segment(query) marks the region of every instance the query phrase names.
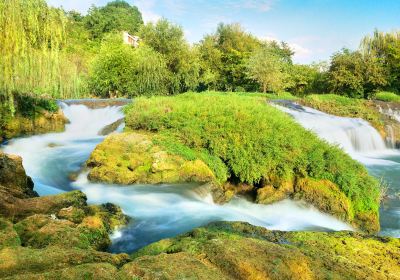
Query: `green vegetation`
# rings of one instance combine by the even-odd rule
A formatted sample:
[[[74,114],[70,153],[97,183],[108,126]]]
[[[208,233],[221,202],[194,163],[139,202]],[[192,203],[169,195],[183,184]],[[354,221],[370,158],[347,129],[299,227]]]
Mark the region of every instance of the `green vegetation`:
[[[304,129],[284,113],[266,104],[265,99],[234,94],[212,93],[204,94],[189,93],[173,97],[140,98],[126,108],[126,124],[128,129],[155,132],[163,140],[159,142],[169,153],[176,154],[191,160],[199,154],[208,154],[208,160],[204,160],[209,166],[220,181],[227,180],[234,183],[244,183],[259,187],[271,185],[277,187],[287,182],[294,182],[302,178],[309,178],[332,181],[350,199],[352,206],[348,214],[350,221],[354,217],[369,213],[377,213],[379,206],[379,193],[377,182],[369,175],[364,167],[353,160],[339,148],[333,147],[320,140],[312,133]]]
[[[90,9],[88,15],[83,18],[79,15],[76,15],[78,20],[82,20],[89,31],[91,37],[95,39],[102,38],[106,34],[115,31],[126,31],[132,34],[136,33],[143,23],[142,16],[137,7],[129,5],[127,2],[118,0],[107,3],[104,7],[99,8],[94,6]]]
[[[372,37],[364,37],[359,50],[353,51],[345,49],[332,55],[331,63],[304,65],[292,63],[294,53],[286,42],[264,41],[247,32],[238,24],[219,24],[214,33],[206,34],[200,42],[190,45],[184,37],[183,29],[165,19],[153,23],[143,24],[141,13],[137,8],[121,0],[111,2],[102,7],[92,7],[86,15],[49,7],[44,0],[36,0],[28,5],[27,1],[5,1],[0,7],[0,28],[7,31],[0,39],[0,68],[4,74],[0,78],[0,100],[2,104],[2,114],[14,115],[13,92],[28,93],[52,98],[107,97],[128,97],[177,94],[189,91],[203,91],[214,90],[240,92],[262,91],[270,94],[285,91],[297,96],[303,96],[312,93],[334,93],[351,97],[371,99],[378,92],[384,90],[396,93],[400,91],[398,80],[400,73],[398,33],[383,33],[376,31]],[[140,38],[138,48],[125,45],[122,40],[122,30]]]
[[[400,95],[398,95],[392,92],[378,92],[377,94],[376,92],[375,99],[378,100],[388,102],[400,102]]]

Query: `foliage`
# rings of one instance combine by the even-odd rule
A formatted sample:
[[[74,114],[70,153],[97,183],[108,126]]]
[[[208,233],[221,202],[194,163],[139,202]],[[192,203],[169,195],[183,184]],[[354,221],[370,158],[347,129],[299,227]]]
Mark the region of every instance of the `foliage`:
[[[182,28],[169,22],[165,19],[161,19],[155,23],[150,23],[143,25],[138,34],[145,44],[152,48],[157,52],[164,56],[169,72],[168,90],[171,94],[183,92],[195,89],[198,83],[199,65],[196,55],[184,38],[184,34]]]
[[[132,94],[133,85],[132,81],[133,73],[134,52],[130,46],[123,44],[122,40],[123,39],[116,35],[117,36],[109,36],[103,43],[99,53],[92,62],[89,84],[91,91],[98,96],[105,97],[122,96]]]
[[[2,36],[0,36],[0,54],[1,58],[0,63],[0,94],[4,96],[3,98],[9,105],[11,113],[13,113],[13,91],[30,92],[40,91],[42,93],[47,93],[54,96],[60,96],[62,85],[65,81],[60,80],[61,69],[60,48],[64,41],[64,37],[65,17],[60,10],[49,8],[44,0],[36,0],[30,1],[16,0],[14,1],[3,1],[0,5],[0,28]]]
[[[364,55],[371,57],[376,60],[380,62],[384,68],[386,72],[386,78],[388,82],[386,89],[391,90],[396,92],[400,92],[400,32],[396,31],[386,33],[375,30],[372,36],[368,36],[364,37],[361,43],[361,50]]]
[[[335,183],[346,195],[352,201],[355,212],[377,211],[379,192],[376,181],[370,176],[362,165],[353,160],[339,148],[331,146],[320,140],[312,133],[304,129],[287,115],[272,106],[266,105],[264,99],[234,94],[211,93],[207,94],[188,93],[174,97],[139,98],[126,109],[126,124],[129,129],[154,131],[164,135],[171,135],[175,141],[195,151],[206,152],[212,157],[220,159],[224,164],[228,173],[228,180],[232,182],[243,182],[255,185],[259,184],[263,180],[271,180],[277,178],[282,181],[306,177],[329,180]],[[222,178],[223,174],[216,177]]]
[[[246,72],[246,62],[252,52],[261,46],[261,42],[254,36],[244,31],[242,27],[238,24],[223,24],[221,23],[214,34],[206,35],[199,45],[200,56],[202,59],[203,86],[214,88],[219,90],[236,91],[236,88],[243,89],[247,91],[255,90],[257,86],[255,82],[247,77]]]
[[[136,6],[131,6],[126,2],[122,0],[115,0],[117,1],[110,2],[105,6],[100,8],[93,6],[89,11],[88,15],[84,19],[85,26],[89,30],[91,37],[95,39],[102,38],[104,34],[116,31],[126,31],[132,34],[135,34],[143,23],[142,15],[141,14]]]
[[[377,60],[372,57],[363,56],[360,52],[356,51],[353,52],[347,49],[343,49],[342,51],[333,55],[329,73],[330,82],[333,92],[356,98],[371,98],[375,90],[377,90],[381,87],[385,86],[387,82],[385,77],[384,70]]]
[[[162,56],[148,47],[144,46],[135,49],[130,46],[123,44],[122,40],[118,34],[110,35],[103,41],[99,54],[95,58],[92,64],[89,80],[90,89],[95,95],[103,97],[123,96],[127,96],[131,97],[139,95],[158,95],[167,93],[166,85],[168,80],[168,73],[165,62]]]
[[[392,92],[378,92],[377,94],[376,92],[375,99],[378,100],[388,102],[400,102],[400,95],[396,94]]]
[[[250,57],[247,63],[248,76],[253,79],[257,81],[262,85],[262,89],[265,94],[267,91],[274,92],[279,92],[285,88],[285,81],[287,77],[286,70],[287,66],[283,60],[282,62],[282,57],[280,57],[270,48],[262,47],[255,51]]]

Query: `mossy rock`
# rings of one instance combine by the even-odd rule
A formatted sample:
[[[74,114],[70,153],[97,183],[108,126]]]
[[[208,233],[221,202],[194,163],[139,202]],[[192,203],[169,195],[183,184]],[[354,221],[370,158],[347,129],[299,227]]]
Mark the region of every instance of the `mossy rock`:
[[[164,240],[152,244],[140,250],[132,256],[136,259],[122,268],[133,271],[131,275],[146,276],[150,273],[182,270],[185,266],[172,260],[167,270],[163,267],[167,265],[169,259],[177,258],[181,255],[186,258],[185,263],[199,261],[204,264],[202,275],[210,274],[209,279],[399,279],[400,269],[398,265],[400,258],[400,240],[395,238],[385,238],[365,235],[353,232],[290,232],[270,231],[264,228],[240,222],[217,222],[203,228],[199,228],[178,237]],[[195,279],[195,272],[188,269],[186,276]],[[174,275],[168,275],[165,279],[180,279]],[[219,273],[212,274],[217,269]]]
[[[113,134],[107,137],[104,142],[98,145],[87,162],[87,166],[91,168],[88,176],[89,180],[126,185],[138,183],[158,184],[162,183],[205,182],[214,181],[215,177],[213,173],[207,165],[202,160],[186,160],[179,156],[170,154],[159,147],[152,142],[152,135],[148,133],[127,132],[119,134]]]
[[[61,269],[56,269],[44,272],[45,273],[30,273],[22,274],[4,278],[6,280],[24,280],[28,279],[33,280],[44,280],[42,279],[51,280],[59,280],[57,279],[70,280],[82,279],[89,280],[115,280],[118,273],[118,269],[111,264],[107,263],[89,263]]]
[[[22,247],[12,248],[6,248],[0,251],[0,278],[20,276],[20,279],[32,279],[28,277],[22,278],[27,275],[36,275],[45,274],[41,279],[49,272],[56,271],[61,271],[64,269],[79,271],[82,265],[87,264],[95,264],[91,267],[96,268],[98,264],[107,263],[117,268],[122,266],[130,260],[127,254],[120,254],[116,255],[108,253],[91,250],[53,246],[42,249],[35,249]],[[83,279],[79,277],[78,279]]]
[[[40,134],[52,132],[61,132],[65,130],[65,126],[68,121],[61,110],[54,112],[50,112],[43,110],[36,113],[35,116],[27,117],[17,113],[17,115],[10,119],[5,125],[0,133],[2,138],[9,139],[20,136]]]
[[[351,200],[343,193],[337,185],[328,180],[317,180],[310,178],[299,178],[295,180],[283,182],[279,185],[275,186],[269,184],[258,189],[257,192],[256,203],[269,204],[289,198],[295,200],[302,200],[312,205],[321,211],[332,215],[343,221],[348,222],[357,228],[373,233],[379,231],[379,218],[375,212],[363,212],[365,213],[355,215]]]

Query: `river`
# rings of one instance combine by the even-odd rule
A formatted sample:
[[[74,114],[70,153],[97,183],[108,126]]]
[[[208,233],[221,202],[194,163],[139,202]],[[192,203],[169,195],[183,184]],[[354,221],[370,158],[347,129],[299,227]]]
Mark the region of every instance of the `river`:
[[[90,109],[82,105],[70,105],[62,104],[63,112],[70,121],[63,133],[54,133],[14,139],[2,148],[5,152],[22,156],[24,167],[35,183],[35,190],[41,195],[50,195],[72,190],[81,190],[87,195],[89,203],[97,204],[111,202],[120,206],[132,219],[128,226],[113,233],[111,252],[131,252],[160,239],[174,236],[213,221],[244,221],[270,229],[289,230],[351,230],[350,226],[301,202],[286,200],[270,205],[260,205],[252,203],[243,198],[235,198],[230,203],[223,205],[214,204],[208,191],[201,186],[191,185],[141,185],[123,186],[88,183],[85,172],[80,170],[92,151],[103,139],[98,133],[103,127],[123,117],[120,107],[109,107],[97,109]],[[400,212],[399,200],[394,194],[399,191],[400,155],[397,151],[387,149],[382,139],[376,137],[374,129],[364,122],[364,126],[368,127],[368,134],[374,134],[368,145],[363,142],[355,145],[359,141],[357,134],[352,132],[335,137],[335,143],[350,137],[350,141],[345,148],[353,157],[366,164],[373,175],[384,177],[390,185],[390,198],[383,204],[381,215],[382,233],[395,236],[399,235],[400,224],[399,220]],[[281,108],[289,112],[304,126],[314,130],[323,138],[330,138],[329,134],[307,125],[306,111]],[[316,127],[324,127],[324,123],[317,114],[316,118],[320,121]],[[77,180],[71,180],[71,174],[79,173]],[[333,120],[339,118],[324,114]],[[357,120],[351,127],[363,121]],[[354,121],[347,118],[343,123]],[[309,115],[316,114],[322,113],[317,111]],[[337,124],[330,123],[335,129]],[[118,130],[123,130],[123,124]]]

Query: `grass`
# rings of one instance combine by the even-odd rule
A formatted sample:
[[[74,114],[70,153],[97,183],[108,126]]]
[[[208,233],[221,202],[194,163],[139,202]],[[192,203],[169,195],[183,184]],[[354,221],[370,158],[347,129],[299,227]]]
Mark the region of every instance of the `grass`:
[[[367,100],[350,98],[348,97],[332,94],[315,94],[304,97],[300,102],[302,104],[327,113],[330,114],[344,117],[361,118],[369,122],[376,128],[379,130],[382,130],[384,125],[381,119],[380,113],[375,109],[371,106]]]
[[[304,178],[325,179],[335,183],[351,201],[355,215],[364,212],[377,212],[379,207],[379,191],[377,181],[368,174],[366,169],[337,147],[331,146],[303,128],[287,115],[266,103],[259,95],[227,93],[187,93],[173,97],[162,97],[140,98],[126,108],[126,124],[128,129],[156,132],[162,138],[161,145],[165,145],[168,150],[186,157],[209,157],[208,163],[218,178],[226,177],[228,181],[236,183],[242,182],[256,186],[266,181],[272,183]]]
[[[376,101],[377,100],[388,102],[400,102],[400,95],[396,94],[392,92],[378,92],[375,97]]]

